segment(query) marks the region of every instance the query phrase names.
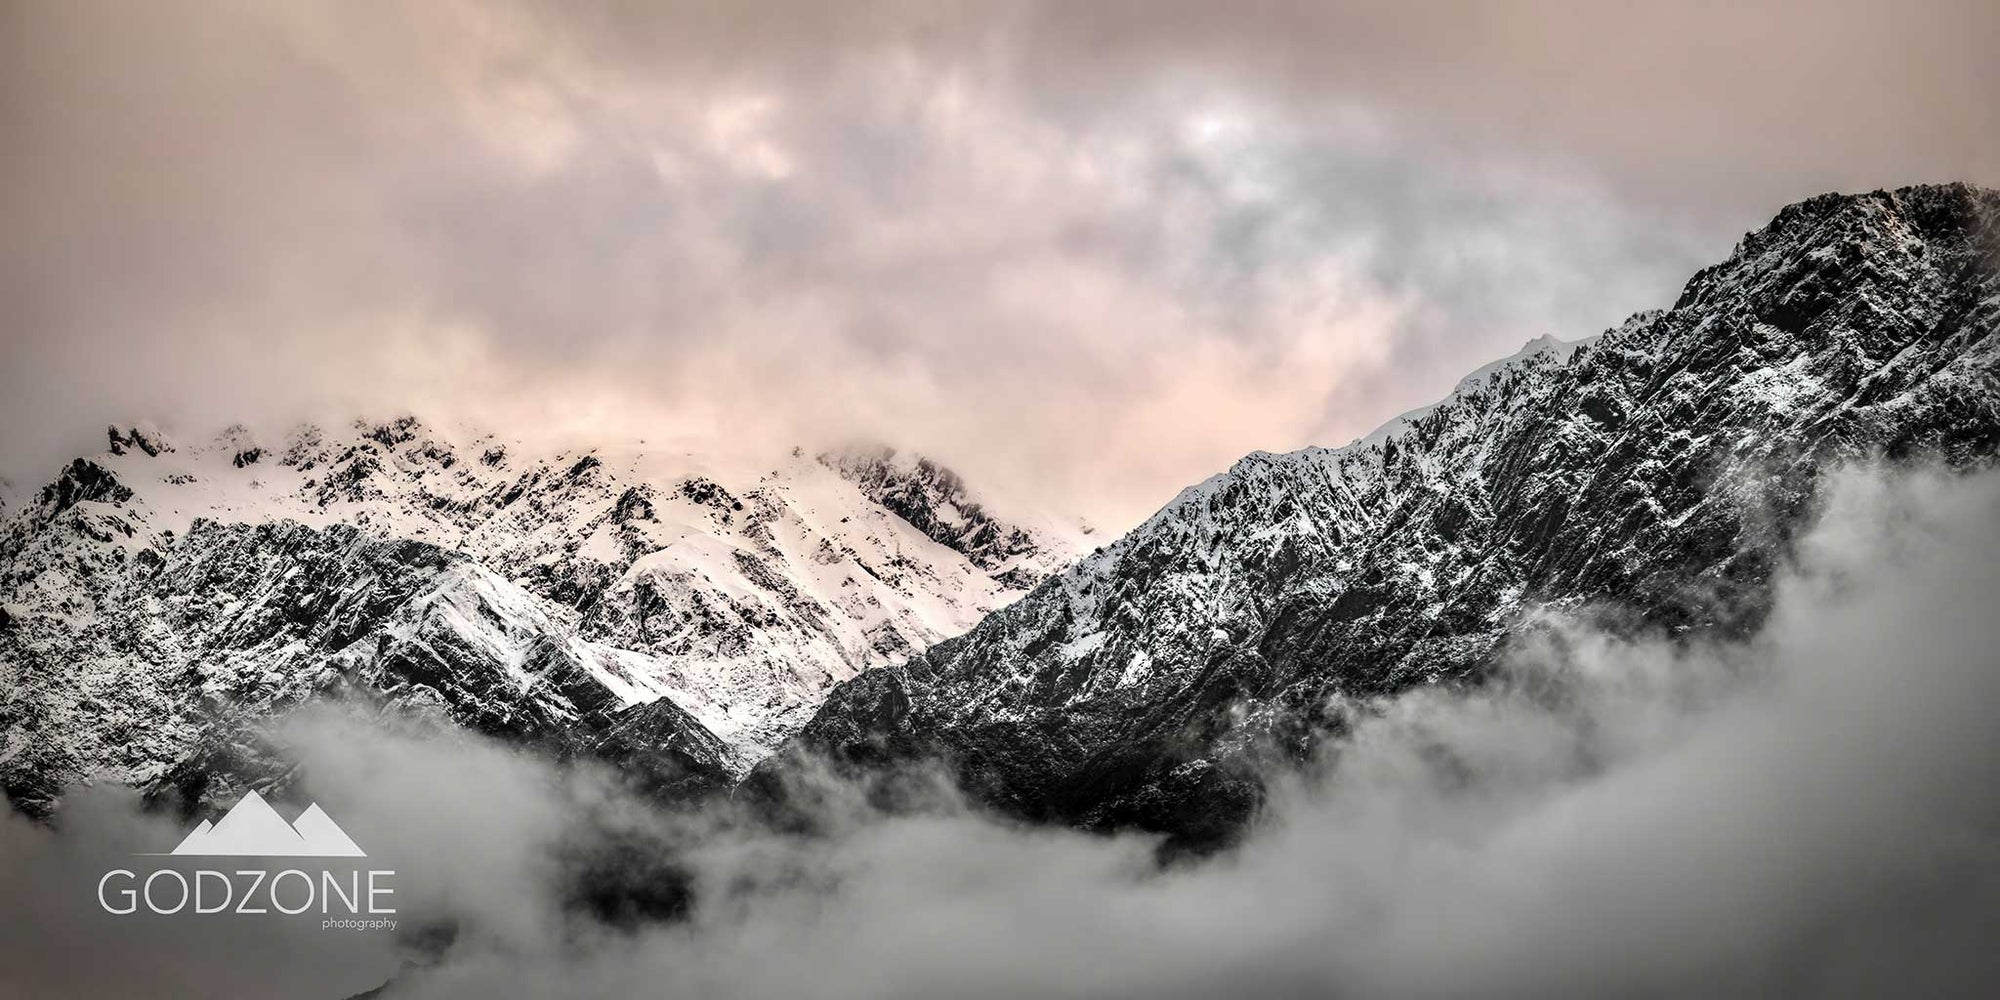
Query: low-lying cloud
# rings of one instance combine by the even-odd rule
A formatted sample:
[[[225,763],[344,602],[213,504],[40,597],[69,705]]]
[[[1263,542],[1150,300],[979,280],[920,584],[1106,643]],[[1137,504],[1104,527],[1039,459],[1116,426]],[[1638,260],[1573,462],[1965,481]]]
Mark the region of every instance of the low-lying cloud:
[[[561,769],[479,741],[405,738],[325,715],[292,726],[308,786],[376,856],[397,858],[411,927],[455,927],[449,945],[403,952],[374,941],[371,970],[414,956],[384,996],[1023,997],[1775,996],[1989,995],[1997,974],[1989,943],[2000,918],[2000,660],[2000,623],[1989,607],[2000,581],[2000,474],[1845,473],[1778,588],[1770,621],[1746,641],[1672,643],[1604,635],[1558,619],[1491,684],[1476,690],[1422,689],[1388,701],[1350,704],[1354,735],[1309,772],[1277,778],[1277,801],[1242,845],[1222,856],[1160,870],[1149,839],[1022,827],[944,802],[918,815],[881,816],[836,795],[824,836],[782,836],[737,819],[727,806],[674,815],[624,796],[609,775]],[[0,937],[0,986],[90,985],[101,995],[169,995],[189,980],[133,974],[165,948],[74,912],[89,885],[69,871],[114,840],[172,841],[177,826],[132,818],[100,791],[75,800],[55,835],[9,820],[3,878],[10,933]],[[172,961],[199,964],[209,985],[256,982],[256,969],[323,969],[331,942],[308,934],[253,956],[242,939],[196,941],[179,933]],[[613,873],[631,890],[686,884],[685,905],[633,910],[580,903],[578,879]]]

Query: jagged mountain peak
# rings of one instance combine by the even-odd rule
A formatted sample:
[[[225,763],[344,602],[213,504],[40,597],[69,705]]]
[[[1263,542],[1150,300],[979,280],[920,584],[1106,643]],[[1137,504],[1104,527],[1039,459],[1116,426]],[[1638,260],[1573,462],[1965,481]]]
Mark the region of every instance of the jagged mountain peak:
[[[986,500],[977,497],[958,473],[931,458],[876,444],[851,446],[819,454],[816,460],[856,486],[865,494],[932,539],[947,546],[1016,588],[1026,589],[1081,548],[1080,541],[1090,530],[1080,522],[1060,523],[1051,518],[1015,519],[996,514]]]
[[[1827,192],[1785,206],[1766,224],[1746,234],[1722,268],[1801,241],[1823,245],[1852,241],[1869,242],[1896,235],[1899,229],[1926,241],[1959,241],[1983,232],[1988,236],[2000,212],[2000,191],[1960,182],[1913,185],[1854,194]]]
[[[125,455],[129,449],[140,451],[151,456],[175,450],[173,445],[157,427],[148,420],[122,428],[115,423],[107,427],[108,448],[113,455]]]

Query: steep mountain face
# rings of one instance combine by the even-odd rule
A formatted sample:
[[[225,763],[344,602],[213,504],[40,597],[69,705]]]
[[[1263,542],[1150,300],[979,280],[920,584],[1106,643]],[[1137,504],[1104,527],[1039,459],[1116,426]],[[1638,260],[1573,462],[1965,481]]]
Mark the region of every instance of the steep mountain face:
[[[1096,826],[1139,825],[1200,843],[1224,837],[1261,801],[1260,764],[1303,755],[1340,728],[1341,700],[1475,677],[1524,632],[1533,608],[1619,608],[1623,626],[1678,633],[1754,626],[1766,605],[1769,574],[1812,505],[1820,472],[1836,459],[1930,455],[1958,465],[1990,461],[2000,448],[2000,281],[1996,276],[2000,193],[1952,186],[1816,198],[1787,208],[1722,263],[1696,274],[1670,310],[1643,313],[1585,344],[1544,341],[1465,380],[1449,398],[1343,448],[1254,455],[1180,495],[1148,521],[964,634],[900,664],[843,682],[782,754],[760,766],[756,786],[781,789],[788,764],[810,754],[852,767],[915,759],[947,760],[975,795],[1018,815]]]
[[[256,748],[255,725],[279,709],[318,697],[339,697],[623,764],[664,790],[725,785],[803,723],[831,685],[965,629],[1067,559],[1081,535],[1050,519],[1025,528],[985,515],[949,471],[919,459],[931,481],[954,483],[950,505],[905,513],[874,498],[838,467],[797,454],[775,469],[743,472],[675,456],[599,451],[539,457],[490,436],[456,438],[408,418],[334,434],[306,426],[267,448],[238,427],[201,446],[179,446],[152,428],[111,428],[106,453],[77,460],[0,524],[0,776],[11,799],[30,810],[47,809],[66,782],[97,777],[206,796],[216,775],[272,773],[283,761]],[[979,515],[978,530],[1011,545],[946,545],[935,539],[945,509]]]
[[[963,480],[954,472],[922,456],[903,456],[888,447],[852,449],[821,455],[819,460],[859,487],[868,498],[891,511],[935,541],[955,551],[1004,584],[1026,590],[1062,566],[1049,552],[1044,537],[1064,535],[1065,527],[1050,522],[1034,526],[1011,524],[993,517],[969,493]]]

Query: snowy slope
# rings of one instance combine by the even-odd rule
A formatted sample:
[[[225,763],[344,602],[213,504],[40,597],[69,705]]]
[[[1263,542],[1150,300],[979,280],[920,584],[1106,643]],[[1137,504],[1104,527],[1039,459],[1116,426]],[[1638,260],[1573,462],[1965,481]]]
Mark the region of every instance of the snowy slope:
[[[1006,544],[973,546],[878,500],[887,475],[795,453],[772,469],[629,449],[541,455],[490,435],[452,433],[406,418],[333,430],[306,426],[268,443],[234,427],[207,441],[173,441],[152,426],[110,428],[105,453],[78,459],[0,522],[0,771],[17,799],[48,800],[59,782],[93,776],[148,784],[182,772],[226,717],[250,719],[339,686],[359,684],[400,703],[432,705],[461,724],[580,750],[631,708],[666,702],[693,722],[687,740],[719,774],[737,775],[805,721],[831,685],[964,630],[1066,561],[1084,536],[1051,518],[1025,528],[986,513],[956,479],[934,463],[882,453],[885,470],[922,467],[955,483],[951,508]]]
[[[858,764],[902,757],[945,759],[989,803],[1026,816],[1102,826],[1139,825],[1198,841],[1224,837],[1260,802],[1262,763],[1308,753],[1339,726],[1345,700],[1478,675],[1521,632],[1533,607],[1617,606],[1644,628],[1680,632],[1748,627],[1763,612],[1770,572],[1812,504],[1819,472],[1831,460],[1928,455],[1961,464],[1991,461],[2000,450],[2000,193],[1950,186],[1818,198],[1788,208],[1724,262],[1695,275],[1671,310],[1644,312],[1590,342],[1541,341],[1467,378],[1449,397],[1342,448],[1254,454],[1180,495],[1142,525],[979,625],[900,666],[843,683],[786,752],[758,768],[757,787],[781,791],[786,761],[813,754]]]

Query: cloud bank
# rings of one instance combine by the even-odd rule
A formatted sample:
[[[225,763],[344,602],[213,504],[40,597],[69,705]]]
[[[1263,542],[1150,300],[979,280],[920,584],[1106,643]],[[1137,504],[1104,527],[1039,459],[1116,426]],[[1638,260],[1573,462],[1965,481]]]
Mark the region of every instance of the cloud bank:
[[[1249,450],[1338,443],[1443,393],[1462,373],[1539,335],[1584,336],[1672,297],[1679,282],[1786,201],[1822,191],[1954,178],[2000,182],[2000,139],[1985,105],[2000,79],[1979,43],[1998,28],[1990,4],[1844,2],[1806,14],[1787,4],[1351,3],[642,4],[250,4],[18,3],[0,14],[0,210],[0,472],[32,489],[71,455],[101,446],[103,424],[151,417],[181,432],[408,411],[593,444],[643,437],[735,452],[858,435],[935,452],[973,476],[1119,526]]]
[[[1731,996],[1987,996],[1996,974],[1989,943],[2000,914],[2000,734],[1990,723],[2000,699],[2000,627],[1987,604],[2000,580],[2000,474],[1844,474],[1779,587],[1769,624],[1746,641],[1673,645],[1604,635],[1558,620],[1491,685],[1474,691],[1422,689],[1388,701],[1353,704],[1354,737],[1312,770],[1281,778],[1277,803],[1244,844],[1227,855],[1159,870],[1149,841],[1016,826],[940,800],[919,815],[883,816],[833,794],[822,837],[778,836],[724,807],[672,815],[623,795],[606,775],[566,772],[486,743],[401,736],[331,716],[293,725],[308,784],[375,859],[396,859],[408,926],[455,931],[407,940],[198,936],[177,926],[162,944],[76,913],[102,854],[144,822],[87,795],[57,836],[8,820],[3,898],[41,900],[32,915],[11,908],[0,948],[0,986],[163,996],[195,980],[159,976],[154,965],[199,967],[203,984],[247,996],[271,967],[319,976],[338,947],[360,950],[339,972],[402,970],[384,996],[1018,997]],[[153,822],[148,843],[171,843],[178,827]]]

